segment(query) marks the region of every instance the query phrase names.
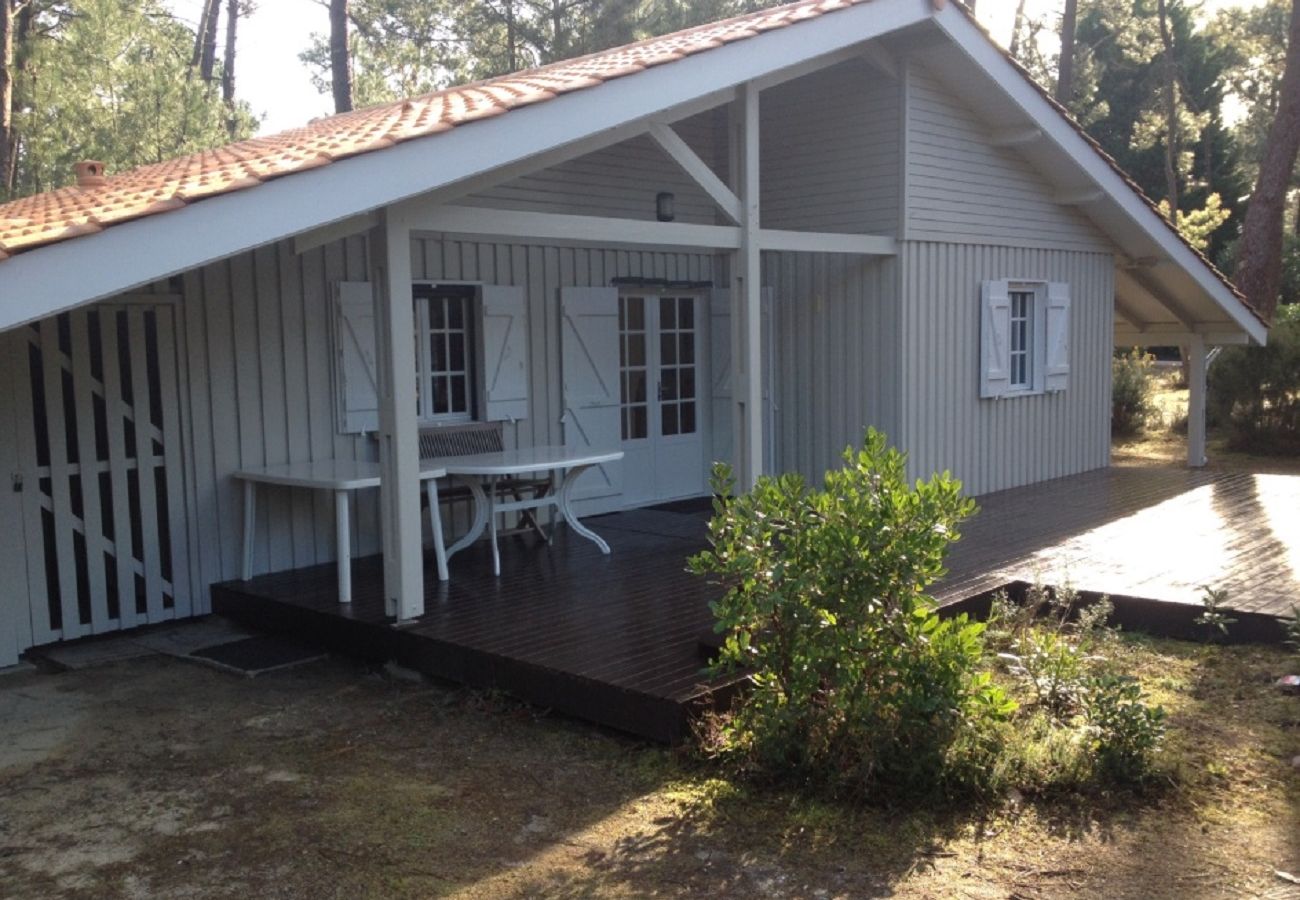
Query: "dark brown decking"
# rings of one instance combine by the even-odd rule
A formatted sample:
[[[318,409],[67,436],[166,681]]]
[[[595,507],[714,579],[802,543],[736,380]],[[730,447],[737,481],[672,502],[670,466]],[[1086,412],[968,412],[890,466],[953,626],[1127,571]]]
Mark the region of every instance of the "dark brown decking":
[[[949,555],[949,574],[934,590],[941,603],[951,603],[1012,580],[1072,585],[1081,590],[1160,601],[1199,604],[1201,584],[1228,590],[1231,609],[1285,616],[1300,602],[1300,476],[1265,475],[1171,468],[1114,467],[977,498],[981,508]]]
[[[379,659],[393,658],[409,668],[476,687],[499,688],[532,703],[660,741],[681,738],[692,706],[709,702],[700,639],[711,627],[710,586],[685,572],[685,557],[704,547],[706,513],[679,506],[602,516],[591,523],[613,547],[610,557],[560,528],[550,548],[524,537],[503,541],[502,577],[493,579],[483,544],[453,559],[450,584],[439,584],[430,559],[426,569],[426,613],[414,624],[395,629],[383,613],[380,559],[363,559],[354,564],[354,603],[339,605],[332,564],[213,586],[214,609],[262,627],[311,634],[338,650]],[[1016,580],[1070,583],[1083,590],[1162,601],[1197,603],[1201,583],[1229,589],[1232,609],[1283,614],[1300,601],[1300,477],[1231,474],[1175,469],[1113,468],[986,496],[949,557],[950,573],[934,590],[945,605]]]
[[[431,558],[426,561],[426,612],[417,622],[395,629],[383,612],[381,558],[362,559],[353,566],[354,599],[350,607],[338,604],[334,565],[318,566],[213,586],[214,609],[260,627],[309,633],[338,650],[376,658],[390,657],[427,674],[474,686],[499,688],[529,702],[668,743],[683,737],[688,709],[712,699],[702,677],[706,660],[698,640],[711,626],[708,584],[686,572],[686,557],[705,546],[705,512],[642,510],[597,517],[589,522],[611,545],[612,555],[603,556],[593,544],[559,528],[550,547],[526,536],[502,540],[502,577],[494,579],[485,545],[477,545],[452,559],[450,583],[438,583]]]

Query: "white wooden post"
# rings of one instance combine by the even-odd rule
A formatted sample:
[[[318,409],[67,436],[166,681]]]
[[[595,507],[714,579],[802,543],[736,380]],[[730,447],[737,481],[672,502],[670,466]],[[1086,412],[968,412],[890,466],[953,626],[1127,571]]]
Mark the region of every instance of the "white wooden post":
[[[752,83],[742,86],[737,104],[739,153],[735,154],[738,165],[742,239],[733,269],[732,312],[732,358],[735,374],[733,391],[735,440],[734,449],[738,488],[748,490],[764,471],[761,326],[760,163],[759,132],[759,91]]]
[[[1191,335],[1186,348],[1189,360],[1188,438],[1187,443],[1188,465],[1192,467],[1202,467],[1207,463],[1206,448],[1206,390],[1207,348],[1203,337],[1199,335]]]
[[[402,621],[418,617],[424,610],[418,435],[415,386],[414,329],[410,228],[406,220],[389,209],[381,226],[371,233],[379,239],[372,242],[372,261],[382,268],[382,277],[375,278],[380,372],[379,454],[381,475],[381,509],[384,557],[384,590],[387,613]]]

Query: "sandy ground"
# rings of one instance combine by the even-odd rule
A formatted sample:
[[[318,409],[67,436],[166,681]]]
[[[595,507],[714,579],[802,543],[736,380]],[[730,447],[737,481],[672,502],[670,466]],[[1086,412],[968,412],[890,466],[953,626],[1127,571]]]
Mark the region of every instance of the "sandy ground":
[[[1179,717],[1199,723],[1185,741],[1194,790],[1143,797],[1036,800],[944,814],[853,809],[735,787],[673,753],[479,694],[394,678],[336,659],[251,680],[155,655],[57,675],[29,672],[0,677],[0,896],[13,898],[262,897],[268,898],[717,896],[812,897],[1300,897],[1300,889],[1274,872],[1300,872],[1300,771],[1291,769],[1289,753],[1300,754],[1300,699],[1278,697],[1268,681],[1289,662],[1278,650],[1245,655],[1186,645],[1160,663],[1172,690],[1189,698]]]

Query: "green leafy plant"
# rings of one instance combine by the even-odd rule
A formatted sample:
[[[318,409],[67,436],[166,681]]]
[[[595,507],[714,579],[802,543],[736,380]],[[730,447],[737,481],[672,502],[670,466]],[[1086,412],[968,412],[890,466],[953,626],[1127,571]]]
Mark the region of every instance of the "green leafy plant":
[[[1202,596],[1201,601],[1204,610],[1192,621],[1205,630],[1207,642],[1229,635],[1229,626],[1236,623],[1237,619],[1229,616],[1222,608],[1229,598],[1227,589],[1214,589],[1207,585],[1201,585]]]
[[[998,745],[996,725],[1016,708],[982,667],[984,625],[961,616],[941,620],[924,589],[943,573],[942,556],[975,504],[961,495],[960,483],[946,474],[908,484],[903,453],[888,447],[884,434],[869,429],[862,450],[846,449],[843,468],[827,472],[822,489],[812,489],[798,476],[763,477],[748,494],[733,496],[729,470],[715,469],[716,513],[710,525],[711,549],[691,559],[692,571],[713,577],[725,591],[713,608],[724,644],[712,668],[715,673],[747,673],[751,688],[709,732],[707,751],[750,773],[795,780],[838,793],[858,796],[969,789],[978,783]]]
[[[1300,453],[1300,303],[1279,306],[1265,347],[1241,346],[1224,348],[1209,371],[1208,413],[1212,423],[1225,429],[1230,447],[1267,453]]]
[[[1290,617],[1286,622],[1284,627],[1286,636],[1283,642],[1300,656],[1300,606],[1292,605]]]
[[[1154,759],[1164,739],[1166,714],[1163,707],[1149,705],[1139,683],[1134,678],[1122,675],[1104,674],[1089,679],[1085,696],[1084,713],[1091,732],[1093,748],[1103,772],[1120,781],[1140,781],[1151,772]]]
[[[1137,347],[1126,353],[1117,353],[1112,360],[1112,434],[1120,436],[1131,436],[1144,431],[1155,410],[1152,398],[1155,363],[1155,357]]]
[[[1077,645],[1056,632],[1045,628],[1029,629],[1015,641],[1015,651],[999,654],[1011,673],[1023,679],[1033,691],[1037,704],[1054,717],[1061,719],[1075,712],[1085,691],[1084,681],[1086,658]]]

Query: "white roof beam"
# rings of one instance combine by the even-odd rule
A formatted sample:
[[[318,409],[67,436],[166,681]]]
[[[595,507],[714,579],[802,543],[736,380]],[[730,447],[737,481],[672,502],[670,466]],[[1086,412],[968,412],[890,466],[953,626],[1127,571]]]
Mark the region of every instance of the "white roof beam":
[[[1116,309],[1126,322],[1130,324],[1139,331],[1144,331],[1149,323],[1136,312],[1132,306],[1122,297],[1118,293],[1114,296]]]
[[[759,245],[762,250],[865,255],[896,255],[896,241],[892,237],[862,234],[810,232],[763,229],[759,231]]]
[[[736,250],[741,245],[740,229],[735,227],[533,212],[448,205],[435,207],[411,208],[408,213],[412,228],[416,230],[525,240],[550,239],[651,246],[691,247],[707,249]]]
[[[674,130],[663,123],[656,122],[651,124],[648,132],[650,136],[678,166],[704,190],[733,222],[740,223],[742,213],[741,201],[714,172]]]

